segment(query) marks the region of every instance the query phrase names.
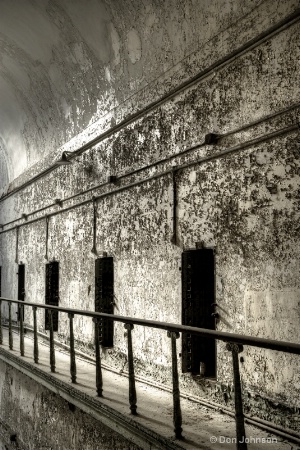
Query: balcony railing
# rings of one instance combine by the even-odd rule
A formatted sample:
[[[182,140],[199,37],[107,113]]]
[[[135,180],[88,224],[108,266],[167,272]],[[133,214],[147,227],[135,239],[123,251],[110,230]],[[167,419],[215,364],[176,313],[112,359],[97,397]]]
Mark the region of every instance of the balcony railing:
[[[24,306],[32,308],[33,314],[33,336],[34,340],[33,353],[34,362],[38,365],[39,359],[37,320],[37,308],[48,310],[50,329],[50,364],[51,372],[55,372],[55,351],[52,312],[56,311],[68,313],[70,338],[70,371],[72,383],[76,383],[76,364],[73,322],[75,315],[91,317],[94,323],[96,370],[95,388],[98,396],[102,396],[103,389],[99,333],[100,319],[104,318],[118,322],[122,322],[127,332],[128,366],[129,380],[129,405],[131,414],[137,415],[137,397],[136,393],[132,338],[132,331],[135,325],[166,330],[171,342],[173,395],[173,419],[175,435],[179,440],[182,436],[182,418],[180,400],[179,379],[177,361],[176,341],[180,333],[187,333],[222,341],[227,342],[226,348],[232,355],[234,391],[235,400],[236,444],[237,450],[247,450],[247,443],[245,430],[238,354],[243,350],[243,345],[251,346],[294,354],[300,354],[300,344],[285,342],[230,333],[156,321],[81,310],[26,302],[0,297],[0,344],[3,345],[2,302],[8,303],[8,320],[9,348],[13,350],[12,304],[18,304],[18,312],[20,336],[20,354],[24,357]]]

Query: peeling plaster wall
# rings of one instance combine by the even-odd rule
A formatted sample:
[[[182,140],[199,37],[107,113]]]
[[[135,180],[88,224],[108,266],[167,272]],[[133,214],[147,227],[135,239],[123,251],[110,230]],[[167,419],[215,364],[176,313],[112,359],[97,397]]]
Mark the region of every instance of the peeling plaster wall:
[[[196,241],[215,248],[216,270],[216,299],[220,316],[217,326],[219,330],[294,342],[299,342],[300,305],[299,300],[299,131],[295,129],[252,144],[226,155],[220,153],[240,144],[299,123],[299,107],[290,108],[299,98],[298,69],[300,22],[296,22],[252,48],[242,52],[226,64],[221,65],[196,82],[99,142],[68,166],[59,168],[3,201],[0,206],[1,222],[17,221],[6,226],[0,234],[2,277],[2,296],[17,297],[16,256],[16,224],[20,225],[17,260],[26,264],[26,300],[44,303],[46,235],[45,214],[49,214],[48,258],[60,262],[60,305],[94,310],[94,298],[93,211],[92,196],[103,196],[97,200],[97,251],[114,257],[115,275],[115,314],[181,323],[181,283],[180,262],[183,249],[194,248]],[[187,76],[224,57],[233,49],[280,20],[295,10],[296,2],[271,2],[265,1],[240,22],[235,19],[246,12],[236,3],[230,2],[222,24],[232,24],[227,30],[177,67],[172,83],[180,83]],[[279,355],[274,352],[245,348],[243,355],[242,378],[246,388],[280,403],[299,408],[300,389],[299,358]],[[135,327],[133,334],[134,355],[141,364],[141,372],[149,375],[158,368],[157,377],[166,380],[170,369],[170,343],[165,332]],[[142,86],[143,57],[151,60],[139,31],[141,16],[134,27],[111,31],[115,63],[121,64],[117,35],[127,32],[128,57],[135,70],[125,80],[135,80],[133,91]],[[116,122],[139,107],[144,107],[157,97],[157,87],[164,84],[166,71],[188,52],[189,44],[185,43],[180,54],[176,45],[172,49],[172,61],[163,66],[160,51],[143,83],[151,81],[154,71],[159,69],[165,72],[161,80],[123,104]],[[125,186],[164,172],[174,166],[216,155],[210,160],[195,164],[177,173],[177,245],[173,245],[173,189],[171,172],[130,187]],[[126,350],[123,325],[115,324],[115,344],[113,350],[103,350],[103,359],[123,366]],[[222,342],[218,346],[217,378],[219,383],[230,384],[232,380],[230,356]],[[79,345],[92,348],[93,330],[91,319],[74,320],[75,337]],[[217,31],[219,8],[209,1],[205,8],[217,19],[199,31],[198,44],[207,42],[209,34]],[[225,135],[216,146],[199,146],[188,152],[183,150],[203,140],[205,134],[213,131]],[[61,313],[58,334],[62,340],[68,340],[68,318]],[[96,131],[88,128],[66,148],[75,149]],[[184,386],[199,395],[204,394],[191,378],[184,376],[181,380]],[[148,21],[143,33],[149,33],[159,19],[146,8]],[[24,175],[23,180],[49,164],[48,158]],[[167,26],[171,36],[177,35],[174,16]],[[109,114],[97,132],[114,125]],[[117,184],[106,184],[107,175],[117,175]],[[44,326],[44,317],[40,312],[38,319],[40,331]],[[22,213],[31,213],[27,223],[19,218]],[[188,2],[191,17],[199,9]],[[127,12],[134,24],[135,13],[129,8]],[[64,199],[62,207],[54,203],[56,198]],[[74,23],[80,12],[75,9],[72,12]],[[105,74],[108,83],[112,73],[108,67]],[[83,120],[74,133],[89,123]],[[26,321],[31,323],[31,312],[26,311]],[[109,58],[102,48],[101,59]],[[171,14],[180,14],[174,6]],[[266,116],[283,110],[272,118]],[[78,57],[84,57],[77,46]],[[122,100],[114,93],[117,103]],[[79,202],[86,203],[70,209]]]
[[[244,17],[263,1],[258,0],[245,3],[241,0],[213,1],[201,1],[201,8],[196,1],[189,0],[183,3],[177,0],[167,3],[134,1],[130,2],[95,0],[89,0],[83,4],[80,0],[49,1],[29,0],[5,0],[1,2],[0,34],[0,90],[1,94],[0,123],[0,136],[5,144],[4,151],[7,156],[11,156],[12,162],[8,170],[11,174],[9,179],[11,183],[27,169],[83,131],[86,127],[94,125],[99,133],[102,127],[103,118],[114,108],[118,108],[121,115],[128,113],[128,105],[122,104],[173,67],[235,21]],[[1,194],[6,192],[7,185],[0,183]]]

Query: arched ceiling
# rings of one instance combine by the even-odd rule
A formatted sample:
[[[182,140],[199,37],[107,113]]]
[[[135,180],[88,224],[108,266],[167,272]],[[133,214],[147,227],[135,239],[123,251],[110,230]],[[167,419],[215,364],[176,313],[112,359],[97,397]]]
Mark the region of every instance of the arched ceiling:
[[[158,0],[0,0],[0,196],[11,181],[46,155],[61,146],[126,98],[171,67],[198,46],[202,40],[207,40],[221,28],[225,28],[234,18],[245,13],[244,0],[185,0],[171,0],[167,2]],[[248,0],[248,9],[261,0]]]
[[[111,36],[112,18],[104,2],[93,0],[65,0],[61,1],[29,0],[0,0],[0,107],[1,185],[5,184],[13,179],[49,152],[60,146],[87,125],[97,112],[97,104],[99,93],[109,91],[105,76],[105,67],[115,59]]]

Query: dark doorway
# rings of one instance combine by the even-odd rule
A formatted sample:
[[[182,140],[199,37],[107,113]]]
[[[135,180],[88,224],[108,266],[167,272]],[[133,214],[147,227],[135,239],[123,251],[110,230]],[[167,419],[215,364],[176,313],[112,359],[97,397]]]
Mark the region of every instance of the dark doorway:
[[[215,295],[214,254],[213,249],[196,249],[182,252],[182,324],[192,326],[215,330],[215,320],[213,316],[214,309]],[[200,362],[201,364],[201,372],[204,376],[211,377],[216,377],[216,347],[214,339],[204,338],[183,332],[182,337],[182,371],[196,374],[200,374]]]
[[[59,306],[59,264],[56,260],[47,264],[46,265],[46,275],[45,298],[45,304],[53,306]],[[58,331],[58,311],[52,311],[53,331]],[[50,331],[50,322],[49,311],[45,310],[45,329]]]
[[[24,301],[25,299],[25,265],[23,264],[19,264],[18,269],[18,300]],[[18,306],[17,320],[19,321],[20,319],[20,307]],[[23,312],[22,317],[24,321],[24,306],[23,308]]]
[[[95,311],[112,314],[114,313],[114,276],[113,257],[103,257],[95,260]],[[113,335],[114,330],[113,321],[101,317],[99,331],[99,340],[102,346],[107,347],[113,347]]]

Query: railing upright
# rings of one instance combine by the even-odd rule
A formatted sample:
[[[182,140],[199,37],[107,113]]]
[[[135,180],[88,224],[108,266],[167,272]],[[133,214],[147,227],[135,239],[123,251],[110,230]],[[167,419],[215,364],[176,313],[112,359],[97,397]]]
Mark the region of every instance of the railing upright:
[[[179,332],[168,331],[168,335],[171,339],[172,361],[172,371],[173,393],[173,419],[175,436],[179,439],[182,438],[182,417],[180,401],[179,379],[178,375],[177,354],[176,345],[176,341],[179,337]]]
[[[79,314],[83,316],[92,317],[95,324],[96,383],[97,395],[102,397],[103,387],[100,346],[100,325],[102,318],[108,319],[123,323],[126,331],[128,350],[129,396],[130,411],[133,415],[137,415],[137,396],[136,391],[132,339],[132,331],[135,324],[143,326],[166,330],[171,341],[172,360],[173,406],[173,420],[176,439],[182,438],[182,418],[180,400],[179,379],[176,341],[179,337],[179,332],[187,332],[213,339],[217,339],[227,342],[226,347],[232,354],[233,374],[235,401],[236,445],[237,450],[247,450],[247,443],[244,420],[239,362],[239,353],[244,350],[242,344],[294,354],[300,355],[300,344],[284,342],[212,330],[197,328],[181,325],[136,318],[120,316],[66,308],[58,308],[48,309],[48,305],[33,304],[16,300],[0,298],[0,344],[3,344],[2,312],[1,308],[3,301],[8,302],[8,324],[9,348],[13,351],[12,316],[12,304],[17,304],[19,311],[20,333],[20,347],[21,355],[24,356],[24,322],[23,317],[25,305],[33,307],[34,356],[34,362],[38,363],[37,309],[39,307],[45,310],[48,318],[50,334],[50,362],[51,372],[55,372],[55,359],[53,313],[58,310],[68,313],[70,329],[70,369],[72,382],[76,384],[76,360],[73,321],[75,314]]]
[[[21,356],[24,356],[24,322],[23,318],[24,310],[24,305],[19,305],[19,312],[20,330],[20,352]]]
[[[55,355],[54,340],[53,323],[53,319],[52,310],[48,310],[49,317],[50,331],[50,362],[51,372],[55,373]]]
[[[35,306],[32,307],[33,311],[33,316],[34,334],[34,361],[37,365],[38,363],[39,358],[38,351],[38,344],[37,325],[37,315],[36,317],[37,307]]]
[[[4,344],[3,343],[3,337],[2,322],[2,300],[0,300],[0,345]]]
[[[12,350],[13,350],[13,340],[12,329],[12,325],[11,308],[11,302],[8,303],[9,313],[9,349]]]
[[[69,319],[70,331],[70,370],[72,383],[76,383],[76,367],[75,350],[74,335],[73,322],[74,316],[73,312],[68,314]]]
[[[132,337],[132,329],[134,328],[133,324],[129,323],[125,323],[124,327],[127,331],[127,335],[128,355],[128,361],[129,383],[129,402],[130,406],[131,414],[136,415],[137,413],[137,398],[135,384],[134,364],[133,360]]]
[[[99,334],[99,327],[100,319],[98,318],[93,318],[93,321],[95,325],[95,347],[96,367],[96,385],[97,395],[102,398],[103,386],[102,374],[101,361],[100,349]]]
[[[243,351],[243,346],[239,344],[229,342],[226,346],[227,350],[231,351],[232,355],[233,370],[234,386],[235,408],[236,434],[237,441],[236,446],[237,450],[247,450],[246,435],[245,430],[243,408],[242,395],[239,366],[239,361],[238,354]]]

